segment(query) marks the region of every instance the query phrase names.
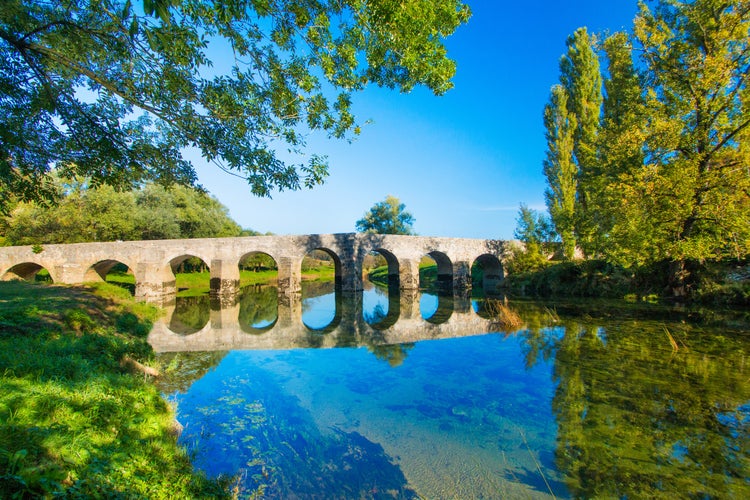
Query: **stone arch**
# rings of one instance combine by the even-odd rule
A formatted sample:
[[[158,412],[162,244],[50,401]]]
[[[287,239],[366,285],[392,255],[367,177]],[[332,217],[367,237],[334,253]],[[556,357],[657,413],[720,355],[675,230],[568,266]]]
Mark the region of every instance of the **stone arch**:
[[[343,314],[342,294],[335,292],[332,294],[327,294],[319,297],[307,298],[303,299],[302,325],[309,331],[318,334],[325,334],[330,333],[336,330],[342,322]],[[305,319],[305,310],[304,301],[309,300],[317,300],[315,299],[327,301],[333,300],[333,304],[329,303],[325,318],[321,322],[319,318],[315,320],[322,324],[314,324],[315,321],[311,322],[309,318]],[[321,323],[330,316],[330,320],[325,324]],[[332,306],[332,315],[330,310]]]
[[[168,260],[162,271],[163,276],[162,280],[165,284],[167,288],[173,288],[175,293],[180,291],[177,287],[176,276],[181,271],[187,269],[187,266],[192,266],[193,264],[187,262],[191,259],[197,259],[201,261],[200,268],[198,268],[210,272],[210,264],[211,260],[197,254],[191,253],[184,253]],[[209,282],[209,289],[210,287],[210,280]]]
[[[386,284],[378,279],[376,284],[372,282],[364,288],[361,316],[364,321],[372,328],[376,330],[385,330],[395,325],[400,316],[401,305],[399,286],[399,266],[396,257],[391,253],[386,251],[387,255],[378,250],[385,259],[388,267],[388,278]],[[387,302],[383,305],[382,294],[387,298]]]
[[[368,325],[375,330],[381,331],[386,330],[396,324],[400,316],[400,295],[397,287],[390,286],[388,293],[388,302],[386,311],[376,309],[372,314],[366,313],[363,309],[363,318]]]
[[[116,281],[115,284],[129,290],[133,295],[135,292],[136,280],[133,267],[121,261],[112,259],[105,259],[95,263],[88,268],[84,275],[83,281],[88,282],[107,281],[107,275],[114,270],[116,270],[124,268],[124,272],[133,276],[133,283],[131,284],[125,281]]]
[[[38,273],[43,270],[47,271],[49,274],[49,281],[54,282],[56,281],[51,270],[43,265],[35,262],[23,262],[15,265],[6,270],[0,278],[3,281],[18,280],[18,279],[32,282],[37,281]],[[38,281],[48,281],[39,279]]]
[[[268,252],[262,251],[250,251],[241,255],[238,261],[239,270],[250,270],[259,271],[267,269],[278,269],[278,263],[276,258]]]
[[[205,295],[200,296],[184,297],[177,297],[173,299],[167,309],[168,313],[168,318],[167,329],[177,335],[186,336],[209,331],[211,327],[210,321],[211,315],[211,309],[210,298]]]
[[[372,254],[376,253],[383,257],[385,260],[387,268],[388,282],[388,286],[394,286],[398,287],[400,282],[400,264],[398,258],[390,251],[384,248],[379,247],[371,250],[367,254]],[[363,267],[364,261],[359,267]]]
[[[173,274],[178,274],[176,273],[180,271],[180,267],[187,265],[186,263],[191,259],[197,259],[201,260],[206,271],[210,270],[210,264],[211,260],[203,256],[197,254],[189,253],[185,253],[178,256],[171,258],[168,262],[170,268]]]
[[[435,284],[439,290],[450,290],[453,283],[453,263],[446,253],[438,251],[430,251],[424,255],[426,255],[434,261],[437,267],[436,280]],[[420,279],[420,281],[420,288],[424,287]]]
[[[327,246],[321,245],[310,245],[300,262],[301,268],[301,278],[308,270],[305,266],[312,264],[304,259],[306,258],[319,259],[324,257],[331,260],[334,266],[334,282],[302,282],[302,324],[310,331],[316,333],[329,333],[337,329],[343,317],[341,288],[343,280],[343,270],[342,261],[338,253]],[[305,305],[312,301],[316,304],[313,308],[318,315],[311,319]]]
[[[304,256],[309,256],[315,252],[320,252],[324,253],[329,256],[332,260],[334,264],[334,269],[335,283],[337,287],[341,285],[343,281],[343,275],[342,262],[340,257],[335,251],[331,249],[326,247],[321,246],[310,249]],[[304,269],[302,271],[304,274]],[[303,262],[304,265],[304,259]]]
[[[475,259],[471,269],[473,278],[475,274],[475,269],[481,269],[482,278],[480,282],[473,284],[481,286],[486,295],[492,295],[497,293],[497,288],[504,278],[504,271],[502,263],[495,255],[487,254],[482,254]]]
[[[279,262],[274,256],[267,252],[260,250],[252,250],[241,255],[237,263],[237,280],[236,287],[238,292],[240,288],[241,277],[242,271],[261,272],[276,271],[276,279],[263,284],[272,284],[276,289],[277,294],[280,290],[280,284],[281,274],[279,271]],[[251,286],[255,286],[254,282]]]

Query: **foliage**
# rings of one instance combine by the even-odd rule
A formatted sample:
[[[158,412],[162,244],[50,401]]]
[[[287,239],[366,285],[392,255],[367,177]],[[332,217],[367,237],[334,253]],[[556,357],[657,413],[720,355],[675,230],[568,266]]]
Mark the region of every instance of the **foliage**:
[[[646,195],[633,200],[648,207],[655,254],[646,256],[650,260],[670,258],[676,265],[673,271],[673,287],[683,287],[687,280],[683,270],[685,260],[730,257],[738,258],[750,253],[750,160],[750,90],[747,80],[750,69],[750,10],[746,2],[738,0],[728,1],[703,0],[690,3],[661,3],[650,10],[644,4],[635,22],[635,39],[643,54],[642,59],[646,67],[646,107],[650,120],[649,133],[646,138],[646,156],[640,179]]]
[[[23,245],[43,243],[72,243],[94,241],[115,241],[236,236],[240,235],[242,229],[229,217],[228,210],[219,201],[205,193],[189,187],[175,186],[168,189],[151,183],[138,190],[118,192],[109,186],[91,187],[87,182],[58,180],[55,185],[60,195],[60,202],[54,206],[46,206],[32,202],[18,204],[0,223],[0,231],[5,235],[5,245]]]
[[[273,189],[296,189],[320,184],[328,174],[325,159],[312,154],[305,162],[306,129],[342,139],[360,133],[351,109],[351,96],[371,83],[407,92],[421,84],[440,95],[451,88],[456,63],[449,59],[442,41],[471,16],[468,7],[455,0],[393,2],[380,0],[246,2],[239,0],[153,0],[140,3],[120,0],[85,0],[69,3],[5,0],[0,17],[0,208],[12,193],[24,201],[50,199],[55,195],[47,174],[52,166],[65,175],[90,177],[95,185],[106,183],[122,189],[147,180],[193,184],[195,168],[181,156],[184,148],[197,148],[205,159],[247,181],[253,194],[267,196]],[[291,161],[277,156],[278,149],[293,152]],[[224,54],[212,61],[208,54]]]
[[[641,80],[634,67],[631,44],[625,33],[615,33],[604,41],[603,46],[606,57],[606,75],[604,80],[605,96],[602,109],[602,126],[599,137],[599,162],[596,174],[589,179],[588,186],[589,197],[588,224],[597,229],[588,241],[587,253],[599,256],[605,255],[616,262],[625,263],[631,262],[614,256],[631,251],[622,246],[613,246],[614,241],[627,241],[629,247],[643,251],[654,244],[647,230],[640,221],[648,220],[649,216],[644,210],[644,205],[632,202],[633,190],[637,184],[638,173],[644,163],[644,145],[647,127],[647,116]]]
[[[686,265],[690,271],[698,277],[693,296],[694,301],[703,304],[715,306],[750,306],[750,266],[747,261],[730,261],[717,262],[713,261],[706,261],[699,263],[689,260]]]
[[[525,204],[521,204],[518,216],[516,220],[517,224],[514,236],[523,243],[523,248],[513,248],[509,271],[513,273],[531,271],[541,268],[547,263],[548,256],[554,252],[554,245],[555,233],[551,219],[544,214],[529,208]]]
[[[95,295],[84,289],[34,285],[18,282],[0,283],[0,455],[0,496],[7,498],[54,497],[121,497],[124,492],[133,497],[166,498],[228,497],[224,484],[193,474],[188,455],[176,444],[172,412],[154,385],[140,373],[129,373],[121,361],[128,358],[150,363],[152,352],[145,339],[158,310],[151,306],[135,305],[124,290],[101,284]]]
[[[240,269],[251,269],[256,272],[267,270],[277,269],[277,265],[274,259],[270,255],[260,252],[253,252],[245,257],[240,263]]]
[[[502,286],[510,291],[524,295],[545,297],[556,296],[621,298],[630,293],[638,293],[640,289],[632,274],[621,267],[598,260],[588,260],[573,262],[568,261],[555,263],[533,270],[510,273],[503,282]]]
[[[547,150],[543,170],[549,186],[545,193],[547,207],[556,230],[562,241],[564,256],[569,259],[573,258],[576,246],[575,227],[576,196],[578,171],[573,158],[574,134],[577,127],[577,121],[576,116],[568,112],[568,101],[569,97],[566,89],[560,85],[555,85],[551,92],[550,102],[544,109],[544,121],[547,143]]]
[[[750,253],[750,91],[747,76],[750,72],[750,9],[744,0],[654,0],[641,3],[631,36],[617,32],[602,43],[607,63],[604,79],[605,100],[597,99],[597,64],[589,52],[593,42],[579,29],[568,42],[568,51],[561,64],[561,85],[553,88],[551,100],[545,111],[548,150],[544,168],[549,184],[548,207],[568,258],[575,240],[589,254],[629,268],[670,261],[668,290],[680,296],[695,290],[698,282],[687,263],[746,258]],[[570,196],[575,184],[577,196]]]
[[[414,234],[413,229],[414,218],[410,213],[405,210],[405,204],[401,203],[399,199],[393,196],[388,195],[385,200],[377,203],[364,215],[364,217],[356,222],[356,228],[358,232],[363,232],[377,234],[393,234],[410,235]]]
[[[577,243],[585,249],[596,230],[590,223],[589,211],[591,202],[590,185],[596,178],[598,162],[597,151],[602,99],[602,81],[598,56],[595,51],[595,41],[585,28],[578,28],[567,41],[568,51],[560,61],[561,83],[568,93],[568,112],[576,117],[575,124],[573,148],[573,156],[577,169],[577,177],[575,215],[574,223]]]
[[[750,386],[741,360],[747,355],[747,335],[728,328],[711,331],[691,323],[670,322],[668,329],[663,321],[640,317],[634,320],[582,319],[560,315],[555,333],[539,331],[537,336],[529,335],[530,344],[541,344],[539,348],[531,347],[532,352],[554,351],[554,378],[557,385],[552,405],[558,427],[556,464],[565,474],[571,496],[578,498],[671,498],[676,495],[687,497],[734,498],[748,496],[747,478],[750,463],[746,452],[750,437],[746,415]]]

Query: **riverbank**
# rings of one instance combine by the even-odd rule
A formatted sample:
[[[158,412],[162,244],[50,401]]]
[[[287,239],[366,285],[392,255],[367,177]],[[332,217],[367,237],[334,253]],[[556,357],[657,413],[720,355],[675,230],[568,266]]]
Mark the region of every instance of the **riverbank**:
[[[210,290],[210,271],[202,272],[177,273],[175,285],[178,291],[178,296],[200,296],[208,294]],[[278,270],[270,268],[262,268],[256,271],[240,270],[240,288],[255,285],[275,284],[278,279]],[[334,281],[335,268],[332,263],[303,269],[302,281]],[[106,278],[107,282],[129,290],[132,295],[135,289],[134,275],[124,272],[110,272]]]
[[[171,410],[152,381],[153,352],[145,339],[159,310],[151,305],[136,303],[123,288],[101,283],[94,288],[38,285],[20,282],[1,282],[0,287],[0,472],[0,498],[48,497],[62,495],[79,497],[228,498],[228,480],[214,481],[194,472],[188,455],[177,443],[177,429]]]
[[[667,263],[628,269],[599,260],[584,260],[580,261],[550,263],[531,270],[512,270],[503,282],[503,291],[513,296],[551,298],[549,297],[600,298],[623,299],[630,301],[676,301],[711,306],[750,306],[750,263],[742,261],[713,263],[690,263],[691,278],[684,295],[675,296],[669,286],[669,267]]]
[[[508,273],[499,291],[512,297],[527,298],[588,298],[621,299],[630,302],[644,302],[677,301],[712,307],[725,307],[750,306],[750,262],[733,262],[694,264],[693,279],[688,289],[688,294],[677,298],[671,293],[668,284],[668,266],[664,264],[634,269],[627,269],[598,260],[569,262],[554,262],[531,269],[513,269],[512,262]],[[437,278],[437,265],[424,264],[420,266],[420,286],[424,288],[433,285]],[[369,271],[367,275],[370,281],[379,286],[387,287],[389,282],[388,266],[380,266]],[[475,288],[480,287],[482,282],[482,270],[476,265],[472,270],[472,281]]]

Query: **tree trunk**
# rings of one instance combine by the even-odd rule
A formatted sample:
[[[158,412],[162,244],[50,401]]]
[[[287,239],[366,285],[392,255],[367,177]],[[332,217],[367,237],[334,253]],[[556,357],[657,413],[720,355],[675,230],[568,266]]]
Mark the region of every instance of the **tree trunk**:
[[[690,272],[686,266],[686,262],[683,258],[679,260],[670,262],[669,267],[669,288],[674,297],[683,297],[687,295],[687,290],[688,280],[690,276]]]

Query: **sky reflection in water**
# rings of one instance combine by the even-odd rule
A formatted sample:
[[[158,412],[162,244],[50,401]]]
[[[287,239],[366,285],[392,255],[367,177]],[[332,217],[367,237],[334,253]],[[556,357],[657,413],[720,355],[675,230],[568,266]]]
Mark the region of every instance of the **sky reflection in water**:
[[[733,354],[717,355],[717,345],[708,336],[669,325],[673,335],[692,349],[674,353],[662,331],[659,340],[649,329],[666,328],[666,321],[620,320],[607,323],[560,318],[547,308],[523,315],[528,327],[514,335],[498,333],[402,344],[325,349],[230,351],[221,358],[213,354],[190,380],[166,390],[177,404],[178,418],[185,428],[180,440],[195,454],[194,465],[210,474],[240,475],[245,492],[260,488],[266,498],[508,498],[624,496],[743,496],[750,491],[748,457],[748,370],[737,361],[747,354],[747,331],[741,344],[725,332],[723,343]],[[336,302],[332,294],[303,302],[302,320],[310,328],[324,329],[335,315]],[[387,313],[388,295],[371,289],[362,298],[364,317]],[[161,355],[175,366],[197,366],[205,352]],[[419,301],[423,318],[437,310],[438,299],[423,295]]]

